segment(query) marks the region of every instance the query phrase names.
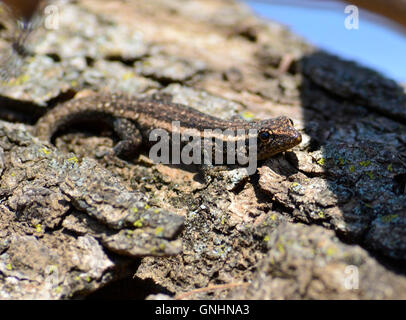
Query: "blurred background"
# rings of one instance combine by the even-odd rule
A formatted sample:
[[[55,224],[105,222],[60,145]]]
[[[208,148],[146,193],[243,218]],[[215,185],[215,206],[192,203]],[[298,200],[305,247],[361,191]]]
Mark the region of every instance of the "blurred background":
[[[261,17],[273,20],[282,23],[294,32],[313,44],[332,53],[348,59],[354,60],[366,66],[371,67],[385,75],[401,83],[406,83],[406,65],[405,61],[406,49],[406,29],[396,25],[385,19],[360,8],[359,13],[359,28],[350,30],[345,28],[344,21],[348,15],[344,10],[348,4],[336,1],[305,0],[242,0],[252,8]],[[406,22],[406,15],[403,20]]]
[[[301,36],[318,47],[345,58],[357,61],[366,66],[370,67],[399,82],[406,83],[406,64],[404,58],[406,51],[406,0],[354,0],[350,2],[359,5],[359,20],[358,29],[346,29],[344,23],[349,14],[344,12],[347,5],[344,1],[332,0],[240,0],[249,5],[259,16],[279,22],[287,26],[296,34]],[[13,15],[21,21],[24,29],[29,28],[29,23],[37,8],[48,0],[0,0],[0,4],[5,3]],[[17,35],[15,48],[21,48],[25,40],[26,34]],[[387,19],[360,8],[365,7],[388,17],[393,21]]]

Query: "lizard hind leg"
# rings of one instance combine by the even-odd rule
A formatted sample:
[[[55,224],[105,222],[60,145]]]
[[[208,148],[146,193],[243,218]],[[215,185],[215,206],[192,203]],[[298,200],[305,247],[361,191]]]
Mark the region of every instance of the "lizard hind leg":
[[[114,147],[113,150],[115,155],[121,158],[129,159],[133,158],[138,153],[142,143],[142,136],[140,132],[135,123],[125,118],[116,118],[113,123],[113,127],[115,132],[118,136],[120,140]]]

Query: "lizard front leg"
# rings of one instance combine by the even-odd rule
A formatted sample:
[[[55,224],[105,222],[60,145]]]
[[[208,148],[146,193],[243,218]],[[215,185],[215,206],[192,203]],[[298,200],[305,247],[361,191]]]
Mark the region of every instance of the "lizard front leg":
[[[134,122],[125,118],[116,118],[113,122],[113,127],[115,132],[118,136],[120,140],[114,147],[113,151],[115,155],[121,158],[131,158],[138,153],[140,147],[142,143],[142,136],[139,130]]]

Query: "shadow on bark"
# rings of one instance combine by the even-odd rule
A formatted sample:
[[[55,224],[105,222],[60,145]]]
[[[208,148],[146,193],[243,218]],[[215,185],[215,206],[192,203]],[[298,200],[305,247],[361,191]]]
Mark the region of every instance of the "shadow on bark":
[[[303,206],[302,217],[309,218],[316,207],[319,212],[316,222],[334,230],[344,241],[361,245],[378,258],[385,260],[398,271],[405,270],[406,252],[406,129],[406,97],[404,89],[395,82],[371,70],[320,51],[303,58],[299,63],[299,67],[304,76],[300,92],[304,115],[304,131],[311,139],[304,148],[315,166],[322,166],[324,173],[320,174],[327,182],[327,189],[310,182],[307,187],[319,188],[324,195],[323,201],[316,200]],[[313,173],[302,170],[305,175],[311,178]]]

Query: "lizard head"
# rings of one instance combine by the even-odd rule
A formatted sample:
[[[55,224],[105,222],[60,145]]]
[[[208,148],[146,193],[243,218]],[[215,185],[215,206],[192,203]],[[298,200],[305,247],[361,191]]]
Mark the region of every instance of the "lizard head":
[[[266,159],[276,154],[287,150],[299,144],[302,140],[301,134],[295,128],[292,120],[284,116],[281,116],[276,118],[259,121],[254,124],[253,128],[257,130],[257,159],[262,160]]]

